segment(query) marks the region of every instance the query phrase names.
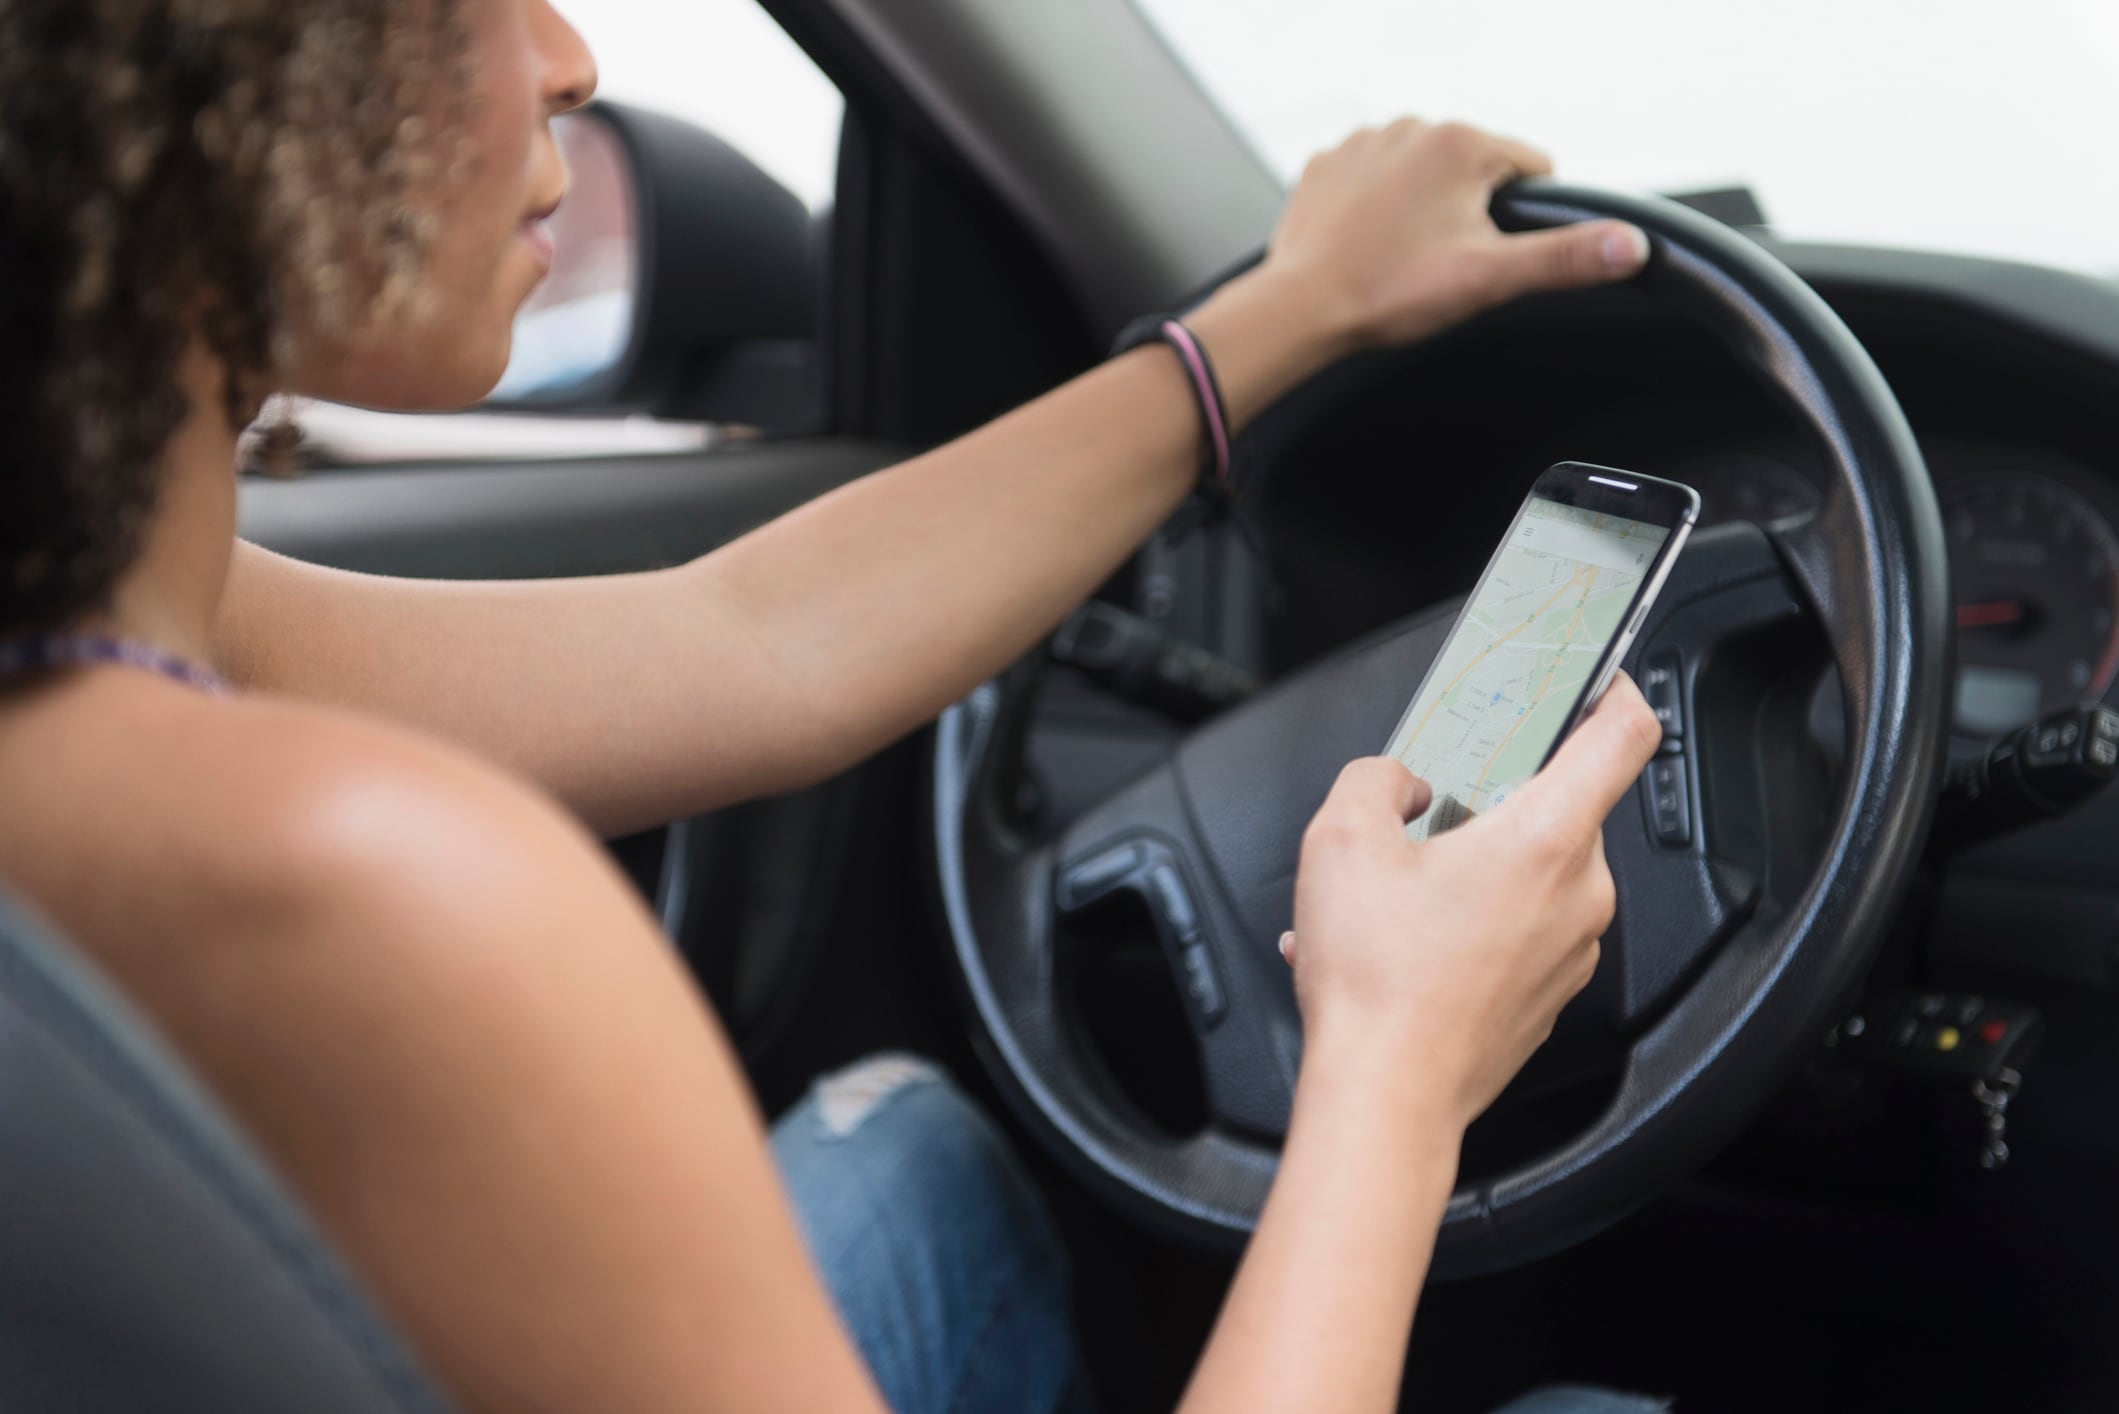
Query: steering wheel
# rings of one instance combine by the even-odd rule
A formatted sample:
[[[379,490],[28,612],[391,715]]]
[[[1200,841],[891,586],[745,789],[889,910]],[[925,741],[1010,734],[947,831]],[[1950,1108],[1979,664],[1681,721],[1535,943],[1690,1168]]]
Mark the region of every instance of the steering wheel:
[[[1501,192],[1494,217],[1511,231],[1617,216],[1647,231],[1653,253],[1641,280],[1709,325],[1812,433],[1829,478],[1820,511],[1798,520],[1703,530],[1685,548],[1627,663],[1666,719],[1665,751],[1604,826],[1620,903],[1598,970],[1520,1086],[1588,1085],[1599,1099],[1571,1130],[1515,1148],[1469,1177],[1447,1206],[1435,1271],[1459,1276],[1522,1264],[1595,1234],[1703,1164],[1764,1106],[1858,987],[1922,847],[1944,757],[1949,595],[1940,513],[1921,454],[1890,389],[1861,345],[1819,296],[1755,243],[1675,203],[1532,181]],[[1276,939],[1289,926],[1300,835],[1345,761],[1378,751],[1456,617],[1453,602],[1409,617],[1194,729],[1158,764],[1040,840],[1012,825],[1007,793],[1020,768],[1032,673],[990,684],[941,719],[933,760],[933,830],[947,930],[982,1056],[1025,1124],[1094,1189],[1153,1226],[1200,1239],[1238,1242],[1254,1227],[1275,1171],[1301,1049],[1299,1012]],[[1070,917],[1123,897],[1147,911],[1182,993],[1201,1065],[1207,1121],[1195,1134],[1165,1133],[1109,1081],[1068,995]],[[1836,758],[1816,745],[1818,716],[1844,733]],[[1806,656],[1816,665],[1801,691],[1788,685]]]

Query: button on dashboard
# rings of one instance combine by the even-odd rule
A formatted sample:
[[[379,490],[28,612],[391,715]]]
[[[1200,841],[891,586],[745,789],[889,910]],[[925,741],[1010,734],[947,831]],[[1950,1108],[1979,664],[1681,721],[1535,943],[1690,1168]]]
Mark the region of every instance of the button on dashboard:
[[[1163,862],[1150,870],[1147,880],[1151,895],[1151,904],[1179,940],[1195,939],[1199,932],[1198,911],[1182,878],[1174,866]]]
[[[1657,839],[1666,846],[1681,847],[1691,843],[1691,825],[1685,759],[1682,755],[1656,757],[1649,767],[1647,777],[1650,810]]]
[[[1675,654],[1665,654],[1646,665],[1641,684],[1644,696],[1657,718],[1666,740],[1682,738],[1684,734],[1681,703],[1680,661]]]
[[[1203,1025],[1211,1027],[1226,1011],[1226,1002],[1212,958],[1203,942],[1195,941],[1181,949],[1181,963],[1187,995]]]
[[[1094,856],[1067,869],[1061,877],[1058,890],[1058,900],[1063,911],[1082,908],[1111,893],[1147,863],[1147,853],[1140,843],[1128,843]]]

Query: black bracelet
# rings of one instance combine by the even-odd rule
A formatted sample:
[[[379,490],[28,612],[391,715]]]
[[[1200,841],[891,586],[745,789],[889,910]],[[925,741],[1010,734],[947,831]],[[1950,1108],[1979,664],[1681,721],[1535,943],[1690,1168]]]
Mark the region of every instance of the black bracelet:
[[[1210,451],[1195,492],[1211,513],[1225,513],[1233,499],[1231,426],[1226,404],[1211,363],[1200,341],[1181,321],[1169,315],[1155,314],[1135,320],[1123,330],[1112,348],[1113,358],[1149,343],[1161,342],[1172,348],[1186,374],[1207,431]]]

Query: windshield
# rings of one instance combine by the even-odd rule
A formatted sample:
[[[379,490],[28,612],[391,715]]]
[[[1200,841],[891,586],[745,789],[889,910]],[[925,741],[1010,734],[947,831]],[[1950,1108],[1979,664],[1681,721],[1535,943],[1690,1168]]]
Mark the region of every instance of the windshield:
[[[2119,84],[2119,5],[2110,0],[2029,0],[2006,8],[1984,0],[1577,0],[1138,0],[1139,5],[1282,177],[1292,180],[1309,156],[1357,127],[1403,115],[1462,120],[1528,141],[1552,154],[1568,180],[1666,193],[1749,185],[1775,228],[1788,237],[2011,257],[2106,276],[2119,275]]]

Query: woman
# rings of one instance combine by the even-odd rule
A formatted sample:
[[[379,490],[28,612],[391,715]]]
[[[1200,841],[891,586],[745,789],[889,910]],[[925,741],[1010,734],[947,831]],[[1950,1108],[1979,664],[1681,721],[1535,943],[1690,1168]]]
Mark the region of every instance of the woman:
[[[368,579],[295,564],[234,541],[236,439],[271,391],[420,410],[474,403],[507,365],[511,319],[550,262],[540,228],[566,183],[547,125],[594,90],[592,60],[546,0],[16,0],[0,9],[0,255],[9,343],[1,386],[17,450],[2,489],[0,799],[0,877],[51,916],[155,1019],[248,1126],[448,1388],[471,1410],[877,1410],[880,1380],[900,1406],[1049,1408],[1068,1369],[1034,1203],[963,1102],[910,1065],[890,1062],[829,1083],[778,1135],[786,1188],[724,1036],[592,839],[830,776],[904,733],[1027,649],[1180,503],[1208,446],[1186,376],[1167,348],[1138,349],[961,441],[835,493],[688,567],[586,582],[450,585]],[[1625,682],[1509,810],[1417,847],[1401,831],[1428,792],[1390,761],[1350,765],[1306,836],[1296,898],[1297,984],[1308,1034],[1284,1168],[1185,1404],[1192,1409],[1386,1409],[1461,1138],[1589,975],[1613,901],[1597,828],[1655,746],[1654,719]],[[1630,276],[1646,244],[1623,225],[1503,237],[1484,215],[1494,186],[1547,165],[1534,151],[1466,129],[1405,123],[1358,135],[1307,171],[1262,263],[1191,317],[1238,423],[1341,354],[1420,337],[1518,292]],[[941,1165],[979,1195],[946,1211],[1016,1262],[1006,1271],[932,1230],[856,1258],[839,1249],[849,1183],[890,1181],[826,1151],[862,1137]]]

